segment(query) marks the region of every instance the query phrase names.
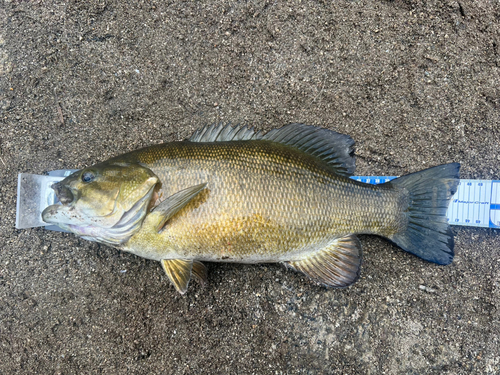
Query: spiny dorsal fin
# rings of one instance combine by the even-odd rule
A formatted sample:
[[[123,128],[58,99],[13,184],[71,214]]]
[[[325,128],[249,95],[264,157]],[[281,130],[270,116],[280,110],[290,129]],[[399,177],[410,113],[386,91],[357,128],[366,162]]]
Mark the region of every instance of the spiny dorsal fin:
[[[245,125],[237,125],[233,126],[229,123],[225,125],[223,123],[207,125],[195,132],[188,140],[192,142],[215,142],[238,141],[261,139],[262,137],[261,132],[255,132],[253,126],[251,129]]]
[[[337,173],[345,176],[349,176],[353,174],[355,169],[355,160],[353,156],[353,151],[354,141],[348,136],[327,129],[296,123],[290,124],[278,129],[274,129],[263,135],[261,132],[255,132],[253,128],[249,128],[243,125],[231,126],[231,124],[224,125],[221,123],[206,126],[194,133],[188,140],[192,142],[219,142],[253,140],[266,140],[283,144],[293,147],[310,154],[323,160],[333,167]]]
[[[288,266],[303,273],[315,281],[323,285],[330,287],[344,287],[348,286],[357,280],[359,275],[362,256],[361,245],[356,236],[352,235],[334,240],[332,243],[319,251],[301,260],[284,262]]]

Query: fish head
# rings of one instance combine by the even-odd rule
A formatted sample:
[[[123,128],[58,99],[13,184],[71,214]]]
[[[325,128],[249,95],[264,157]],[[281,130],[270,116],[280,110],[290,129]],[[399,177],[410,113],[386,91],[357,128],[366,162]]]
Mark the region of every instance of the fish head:
[[[133,164],[117,162],[105,162],[76,172],[51,186],[61,204],[50,205],[42,213],[42,217],[45,222],[57,225],[86,239],[104,243],[116,246],[127,241],[131,236],[139,230],[155,192],[155,188],[159,185],[159,179],[151,170],[138,164]]]

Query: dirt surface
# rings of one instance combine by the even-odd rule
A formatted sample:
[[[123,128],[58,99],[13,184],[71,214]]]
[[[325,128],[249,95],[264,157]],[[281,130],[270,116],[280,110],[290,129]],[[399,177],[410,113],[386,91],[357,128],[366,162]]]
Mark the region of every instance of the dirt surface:
[[[448,162],[461,162],[463,178],[500,179],[500,6],[495,1],[356,1],[344,2],[210,1],[0,1],[0,210],[0,374],[322,374],[500,374],[500,231],[455,227],[457,256],[451,266],[442,267],[427,263],[377,237],[361,236],[365,257],[360,282],[344,290],[328,290],[311,284],[305,277],[276,265],[209,264],[209,283],[204,289],[194,283],[185,297],[179,295],[169,283],[159,264],[66,234],[39,229],[15,230],[16,177],[19,172],[42,174],[53,169],[82,168],[115,155],[155,143],[183,139],[204,124],[219,121],[244,122],[265,130],[296,121],[331,128],[355,138],[358,175],[399,175]]]

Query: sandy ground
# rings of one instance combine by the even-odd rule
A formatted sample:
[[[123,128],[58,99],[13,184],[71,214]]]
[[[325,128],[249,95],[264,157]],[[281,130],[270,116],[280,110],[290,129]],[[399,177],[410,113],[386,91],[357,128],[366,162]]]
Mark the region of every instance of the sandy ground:
[[[448,162],[461,162],[463,178],[500,179],[500,7],[496,1],[295,1],[285,5],[277,1],[69,1],[64,2],[7,0],[0,1],[0,210],[0,374],[222,374],[500,374],[500,231],[455,227],[457,255],[452,265],[444,267],[426,263],[377,237],[361,236],[365,257],[360,282],[344,290],[328,290],[311,284],[305,277],[276,265],[243,265],[209,264],[209,283],[204,289],[194,283],[186,296],[180,296],[169,283],[159,264],[69,235],[39,229],[15,230],[16,175],[21,172],[42,174],[53,169],[81,168],[121,153],[156,143],[183,139],[204,124],[219,121],[244,122],[265,130],[296,121],[326,127],[351,135],[356,141],[357,173],[399,175]]]

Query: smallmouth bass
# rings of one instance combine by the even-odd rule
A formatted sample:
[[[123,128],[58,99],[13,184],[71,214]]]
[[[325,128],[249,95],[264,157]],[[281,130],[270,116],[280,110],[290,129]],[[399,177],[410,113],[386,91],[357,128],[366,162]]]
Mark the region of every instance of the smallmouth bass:
[[[49,206],[42,213],[42,219],[89,240],[99,242],[146,258],[160,261],[168,277],[178,291],[185,294],[192,276],[205,282],[207,273],[202,262],[281,263],[306,275],[316,282],[328,287],[345,287],[356,281],[359,276],[362,256],[361,245],[355,234],[373,234],[385,237],[406,251],[428,261],[443,265],[451,263],[454,255],[453,234],[447,222],[446,213],[450,199],[457,189],[460,165],[455,163],[438,166],[402,177],[380,185],[364,184],[348,178],[354,173],[353,140],[348,136],[329,130],[301,124],[291,124],[264,134],[243,126],[210,125],[198,130],[188,140],[151,146],[122,155],[76,172],[52,186],[61,204]]]

